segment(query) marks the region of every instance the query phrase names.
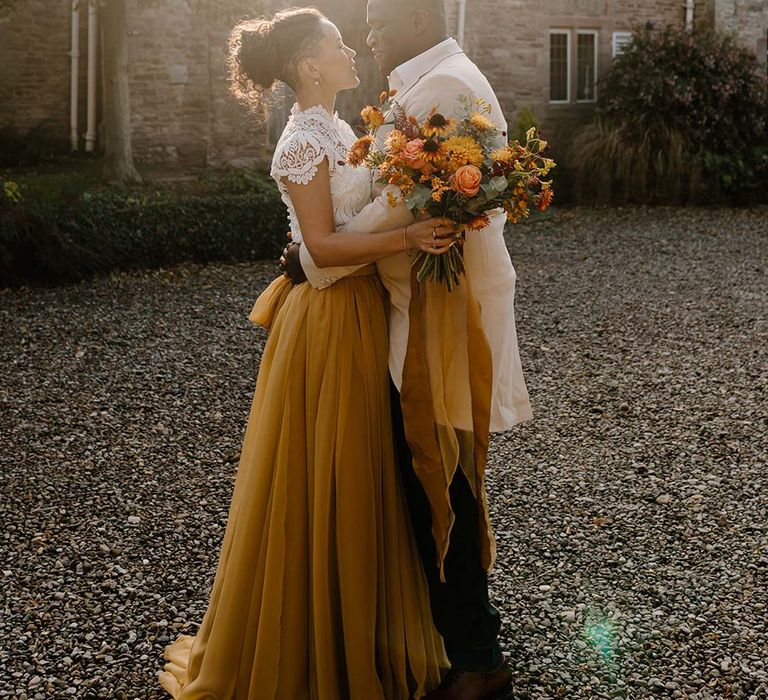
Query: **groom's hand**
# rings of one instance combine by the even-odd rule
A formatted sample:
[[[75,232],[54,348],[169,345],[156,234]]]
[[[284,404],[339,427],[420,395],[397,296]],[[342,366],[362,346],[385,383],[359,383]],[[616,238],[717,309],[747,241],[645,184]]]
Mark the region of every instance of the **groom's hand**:
[[[301,265],[299,251],[300,243],[293,242],[291,232],[288,236],[290,241],[283,251],[279,264],[284,276],[290,280],[296,286],[308,280]]]

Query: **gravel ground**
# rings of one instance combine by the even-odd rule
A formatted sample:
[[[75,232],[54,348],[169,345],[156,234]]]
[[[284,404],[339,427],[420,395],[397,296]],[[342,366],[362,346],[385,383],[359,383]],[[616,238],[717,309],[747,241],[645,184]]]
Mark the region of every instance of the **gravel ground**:
[[[493,440],[489,487],[500,548],[492,589],[503,616],[505,646],[519,674],[514,698],[768,698],[768,482],[766,478],[768,210],[565,210],[548,222],[514,229],[509,241],[519,278],[517,312],[521,351],[537,419]],[[246,321],[253,299],[274,274],[270,265],[193,266],[126,274],[53,290],[28,289],[0,292],[0,432],[0,595],[0,698],[163,698],[154,680],[164,644],[202,617],[218,553],[264,334]]]

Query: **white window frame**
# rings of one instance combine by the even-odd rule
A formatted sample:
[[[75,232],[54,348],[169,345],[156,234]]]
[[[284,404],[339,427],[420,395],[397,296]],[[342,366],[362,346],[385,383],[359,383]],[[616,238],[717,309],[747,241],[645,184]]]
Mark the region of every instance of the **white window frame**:
[[[547,60],[549,80],[548,88],[549,98],[549,104],[570,104],[572,99],[573,58],[572,53],[572,30],[568,29],[551,29],[548,31],[547,44]],[[551,100],[551,77],[552,73],[551,64],[551,37],[554,35],[565,35],[567,40],[566,48],[567,64],[567,96],[565,100]]]
[[[623,54],[626,46],[630,43],[633,37],[633,32],[613,32],[612,39],[612,58],[614,59]]]
[[[585,104],[589,104],[597,102],[597,96],[599,73],[599,30],[586,30],[576,29],[576,40],[574,44],[575,59],[576,71],[578,71],[578,37],[582,35],[590,35],[594,37],[594,44],[593,67],[594,72],[593,79],[593,85],[594,93],[592,99],[578,99],[576,103]],[[578,96],[578,85],[575,92]]]

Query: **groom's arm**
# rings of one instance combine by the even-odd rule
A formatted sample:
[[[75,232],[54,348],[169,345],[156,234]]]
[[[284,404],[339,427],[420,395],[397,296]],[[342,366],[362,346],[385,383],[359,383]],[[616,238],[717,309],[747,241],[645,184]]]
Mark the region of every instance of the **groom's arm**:
[[[389,230],[410,224],[414,220],[412,214],[402,202],[392,207],[387,199],[385,190],[382,195],[377,197],[344,226],[339,228],[339,232],[360,233],[373,233]],[[281,267],[295,285],[307,280],[314,288],[323,289],[355,271],[362,266],[351,266],[324,268],[317,268],[305,245],[292,245],[285,250],[283,256],[285,263],[281,262]]]
[[[400,192],[393,186],[387,186],[372,202],[365,207],[351,220],[343,228],[344,232],[355,233],[374,233],[408,225],[414,221],[413,215],[401,200],[396,205],[392,206],[387,197],[387,193],[391,192],[396,195]]]
[[[301,244],[292,242],[284,249],[279,262],[279,266],[284,275],[295,285],[301,284],[308,281],[313,288],[322,289],[329,287],[338,280],[351,274],[364,265],[344,266],[320,268],[316,266],[310,255],[306,246]]]

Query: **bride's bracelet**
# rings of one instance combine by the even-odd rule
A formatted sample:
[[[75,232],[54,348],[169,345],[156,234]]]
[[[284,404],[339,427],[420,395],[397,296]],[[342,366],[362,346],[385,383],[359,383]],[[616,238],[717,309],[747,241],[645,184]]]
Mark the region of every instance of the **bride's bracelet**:
[[[413,251],[409,248],[407,238],[407,230],[410,225],[406,225],[403,231],[403,235],[404,249],[408,256],[411,257],[413,256]]]

